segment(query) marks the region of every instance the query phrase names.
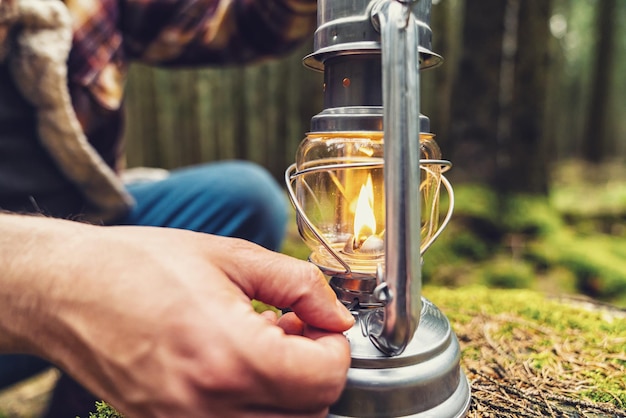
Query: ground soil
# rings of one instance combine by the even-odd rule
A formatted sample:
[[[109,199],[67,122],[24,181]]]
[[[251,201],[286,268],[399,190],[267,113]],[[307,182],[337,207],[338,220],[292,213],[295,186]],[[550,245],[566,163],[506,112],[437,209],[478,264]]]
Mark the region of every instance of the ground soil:
[[[456,326],[456,332],[464,351],[475,350],[477,357],[467,355],[462,358],[462,365],[471,383],[472,401],[468,417],[516,418],[521,417],[626,417],[626,408],[614,406],[622,404],[619,399],[615,403],[587,401],[579,396],[579,392],[593,390],[592,383],[584,377],[589,370],[602,369],[607,377],[622,381],[622,387],[626,386],[625,374],[626,348],[618,363],[608,362],[604,358],[597,362],[590,361],[572,339],[552,336],[553,345],[552,349],[558,356],[559,362],[545,364],[538,369],[528,357],[528,352],[535,352],[535,346],[547,337],[552,330],[522,318],[511,315],[479,315],[463,326]],[[516,324],[512,338],[497,338],[497,330]]]

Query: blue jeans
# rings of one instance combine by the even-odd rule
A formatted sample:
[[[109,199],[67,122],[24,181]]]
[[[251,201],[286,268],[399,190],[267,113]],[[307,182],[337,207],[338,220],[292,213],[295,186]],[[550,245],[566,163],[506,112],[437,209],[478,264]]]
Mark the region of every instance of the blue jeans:
[[[161,180],[128,184],[128,189],[136,201],[136,207],[118,224],[168,227],[198,231],[217,235],[243,238],[273,250],[279,250],[285,232],[288,202],[281,188],[265,170],[249,162],[237,161],[226,161],[173,170],[168,177]],[[45,369],[50,364],[30,355],[0,355],[0,388],[10,385]]]

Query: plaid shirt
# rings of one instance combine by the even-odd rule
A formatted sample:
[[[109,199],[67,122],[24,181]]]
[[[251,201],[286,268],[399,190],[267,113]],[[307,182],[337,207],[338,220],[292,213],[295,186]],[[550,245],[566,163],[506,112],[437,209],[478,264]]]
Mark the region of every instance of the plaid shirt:
[[[286,53],[314,31],[316,19],[316,0],[64,0],[73,18],[74,39],[68,62],[69,89],[78,118],[89,141],[111,167],[118,168],[121,152],[123,88],[129,62],[135,61],[167,67],[243,64]]]

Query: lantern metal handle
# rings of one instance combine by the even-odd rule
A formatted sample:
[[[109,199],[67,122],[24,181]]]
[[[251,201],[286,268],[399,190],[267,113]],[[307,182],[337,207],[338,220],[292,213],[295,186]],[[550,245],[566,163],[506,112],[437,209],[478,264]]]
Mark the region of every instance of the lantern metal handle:
[[[372,342],[383,353],[392,356],[401,354],[412,338],[419,323],[421,307],[421,275],[420,234],[413,224],[420,221],[420,193],[405,193],[419,188],[419,176],[413,169],[419,162],[419,145],[414,139],[420,135],[419,118],[420,112],[418,32],[418,24],[414,8],[419,6],[419,0],[382,0],[372,8],[372,23],[379,28],[381,37],[384,145],[385,168],[384,172],[386,211],[385,263],[383,277],[378,277],[379,286],[385,286],[388,296],[382,316],[371,315],[372,321],[368,325],[368,333]]]

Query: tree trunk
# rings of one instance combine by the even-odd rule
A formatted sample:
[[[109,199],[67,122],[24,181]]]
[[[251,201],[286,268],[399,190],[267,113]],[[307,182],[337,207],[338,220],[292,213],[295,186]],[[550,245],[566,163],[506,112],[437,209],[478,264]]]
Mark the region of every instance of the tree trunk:
[[[564,44],[568,29],[568,21],[571,17],[572,3],[568,0],[554,0],[551,21],[551,26],[554,25],[549,41],[549,54],[548,77],[546,94],[547,100],[544,121],[544,140],[548,139],[551,146],[546,153],[548,158],[558,161],[567,159],[574,151],[573,141],[571,135],[572,105],[575,101],[569,97],[567,86],[570,82],[567,76],[565,49]]]
[[[454,81],[456,77],[461,49],[461,37],[463,10],[463,0],[444,0],[433,6],[431,22],[431,27],[433,31],[433,52],[443,56],[443,62],[439,67],[427,70],[421,73],[422,78],[420,82],[422,93],[422,112],[431,119],[431,131],[436,134],[436,139],[442,151],[444,158],[448,158],[450,137],[451,122],[452,90]]]
[[[448,145],[450,157],[455,165],[450,175],[455,181],[474,182],[489,182],[495,175],[496,126],[498,115],[499,80],[502,50],[503,22],[506,3],[501,0],[466,0],[463,27],[463,44],[461,48],[459,65],[452,91],[450,134]]]
[[[497,165],[495,186],[504,192],[520,192],[538,194],[547,194],[548,186],[548,150],[552,148],[544,134],[544,118],[547,100],[546,94],[547,90],[550,34],[549,29],[549,22],[551,11],[551,0],[508,0],[508,7],[511,14],[507,16],[511,21],[517,20],[518,26],[513,22],[508,22],[516,32],[514,39],[506,39],[503,45],[504,57],[501,78],[501,112],[498,130]]]
[[[584,158],[591,163],[600,163],[611,154],[611,147],[608,135],[610,131],[608,126],[609,121],[610,93],[612,77],[612,71],[614,64],[614,50],[616,26],[615,24],[616,0],[601,0],[597,5],[596,34],[597,38],[595,59],[592,60],[593,66],[593,74],[590,103],[583,144]]]

